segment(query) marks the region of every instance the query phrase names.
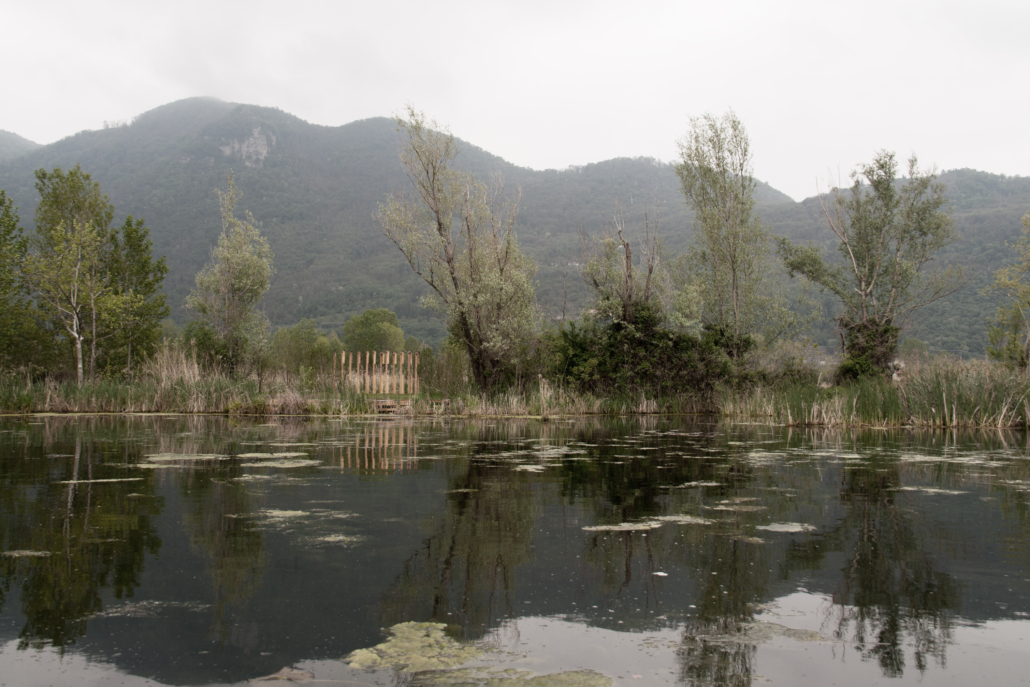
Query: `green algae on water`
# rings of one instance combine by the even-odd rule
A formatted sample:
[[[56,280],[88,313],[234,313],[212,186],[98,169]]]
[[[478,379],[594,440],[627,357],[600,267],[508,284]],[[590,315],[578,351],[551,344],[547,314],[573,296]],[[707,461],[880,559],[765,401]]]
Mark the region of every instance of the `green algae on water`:
[[[407,622],[390,627],[391,636],[387,641],[369,649],[359,649],[351,653],[345,660],[351,667],[360,669],[393,668],[407,672],[417,672],[453,668],[479,657],[483,652],[472,646],[462,644],[447,636],[442,630],[446,627],[443,623],[417,622]]]
[[[415,676],[410,687],[435,686],[448,687],[611,687],[613,681],[608,677],[591,670],[580,670],[542,675],[536,675],[527,671],[511,669],[500,670],[496,669],[487,670],[472,668],[423,673]]]

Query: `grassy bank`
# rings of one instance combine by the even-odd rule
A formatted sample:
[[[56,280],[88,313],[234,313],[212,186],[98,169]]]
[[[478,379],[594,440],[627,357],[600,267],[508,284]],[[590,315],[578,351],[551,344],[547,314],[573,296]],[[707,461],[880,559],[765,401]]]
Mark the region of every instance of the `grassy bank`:
[[[547,418],[567,416],[710,413],[741,421],[756,421],[795,426],[845,427],[850,426],[892,427],[901,426],[983,428],[1030,427],[1030,376],[987,361],[963,361],[941,356],[907,366],[899,381],[874,378],[834,387],[812,383],[776,384],[741,390],[723,389],[707,399],[689,394],[655,399],[643,394],[626,397],[602,397],[555,386],[543,381],[525,390],[514,389],[491,395],[480,394],[467,387],[451,388],[446,395],[428,388],[419,395],[404,398],[408,405],[404,412],[416,415],[454,415],[466,417],[525,416]],[[83,385],[11,374],[0,377],[0,413],[185,413],[189,414],[346,416],[374,413],[373,396],[354,391],[331,374],[286,375],[281,373],[239,380],[200,369],[196,361],[177,349],[166,347],[131,380],[99,379]]]
[[[828,388],[810,384],[756,389],[746,393],[725,393],[719,404],[724,415],[740,419],[763,419],[770,422],[796,426],[908,426],[977,428],[1030,426],[1030,377],[994,363],[982,360],[964,361],[939,355],[926,361],[909,365],[896,381],[880,378],[869,378],[846,385]]]

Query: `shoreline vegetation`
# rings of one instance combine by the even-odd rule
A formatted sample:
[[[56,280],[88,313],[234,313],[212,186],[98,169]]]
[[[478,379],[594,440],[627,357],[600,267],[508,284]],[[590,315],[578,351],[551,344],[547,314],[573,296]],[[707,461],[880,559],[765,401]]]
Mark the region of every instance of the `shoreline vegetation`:
[[[11,372],[0,378],[0,414],[64,413],[203,414],[238,416],[302,416],[341,417],[378,415],[376,400],[397,399],[401,406],[397,414],[412,417],[526,417],[547,420],[579,416],[682,415],[710,415],[729,420],[802,427],[906,427],[974,429],[1030,427],[1030,376],[993,361],[956,359],[946,356],[918,357],[909,362],[897,378],[867,377],[834,386],[820,382],[816,366],[798,369],[796,360],[787,374],[765,376],[772,381],[741,388],[717,387],[705,394],[690,393],[656,396],[645,392],[603,397],[548,382],[545,378],[491,393],[478,393],[474,385],[453,370],[442,370],[423,381],[423,391],[412,395],[358,393],[333,371],[304,371],[299,374],[274,373],[235,378],[204,366],[178,346],[166,344],[129,379],[97,379],[81,384]]]

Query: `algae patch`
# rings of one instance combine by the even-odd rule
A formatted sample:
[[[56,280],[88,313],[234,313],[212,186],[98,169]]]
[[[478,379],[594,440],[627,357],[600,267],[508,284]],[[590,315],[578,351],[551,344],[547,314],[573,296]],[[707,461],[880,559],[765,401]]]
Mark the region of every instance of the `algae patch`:
[[[817,531],[816,527],[812,525],[803,523],[774,523],[767,525],[759,525],[755,529],[781,533],[799,533]]]
[[[462,669],[428,673],[415,676],[411,687],[417,687],[435,685],[457,687],[611,687],[613,681],[608,677],[591,670],[579,670],[543,675],[535,675],[527,671],[511,669],[500,670],[496,669],[488,670],[466,668]]]
[[[443,633],[444,623],[408,622],[393,626],[390,630],[392,636],[385,642],[369,649],[360,649],[351,653],[345,660],[352,668],[371,669],[391,667],[406,672],[417,672],[453,668],[479,657],[483,652],[475,647],[463,645]]]

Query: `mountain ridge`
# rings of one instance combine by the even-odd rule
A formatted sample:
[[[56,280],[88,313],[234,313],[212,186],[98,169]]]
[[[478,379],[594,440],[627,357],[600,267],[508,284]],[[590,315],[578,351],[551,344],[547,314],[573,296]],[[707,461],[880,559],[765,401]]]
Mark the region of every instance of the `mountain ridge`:
[[[398,156],[401,140],[393,120],[377,116],[334,127],[312,124],[279,109],[193,97],[151,109],[124,125],[82,132],[0,162],[0,185],[14,198],[27,229],[36,203],[33,170],[80,163],[107,192],[120,218],[128,214],[147,219],[157,255],[167,255],[170,270],[165,285],[175,318],[181,322],[189,316],[181,307],[197,272],[207,261],[220,229],[215,188],[222,188],[231,170],[244,194],[239,209],[252,212],[273,248],[277,270],[264,305],[274,324],[291,324],[306,316],[332,327],[368,307],[388,307],[397,312],[406,331],[436,343],[444,336],[444,326],[417,305],[424,288],[395,248],[374,225],[373,214],[389,193],[408,189]],[[547,313],[576,312],[589,297],[572,264],[581,260],[580,229],[596,234],[611,222],[620,203],[634,233],[643,225],[642,203],[654,201],[667,247],[673,251],[687,247],[693,220],[683,199],[674,165],[649,158],[619,158],[558,170],[534,170],[517,166],[461,139],[455,165],[483,177],[500,172],[509,190],[522,189],[519,242],[540,266],[538,298]],[[1030,206],[1030,178],[1005,176],[967,170],[944,171],[959,228],[976,247],[978,264],[1001,266],[1005,259],[1004,243],[1019,234],[1019,219]],[[756,209],[773,232],[832,248],[816,197],[797,202],[767,184],[758,184]],[[981,352],[984,341],[982,311],[976,324],[972,312],[992,307],[986,298],[974,299],[976,305],[961,317],[962,324],[939,331],[919,330],[942,348],[964,348],[967,353]],[[962,249],[942,255],[941,261],[966,259]]]

